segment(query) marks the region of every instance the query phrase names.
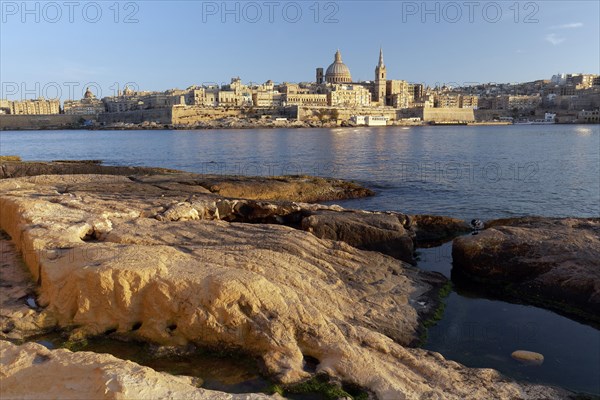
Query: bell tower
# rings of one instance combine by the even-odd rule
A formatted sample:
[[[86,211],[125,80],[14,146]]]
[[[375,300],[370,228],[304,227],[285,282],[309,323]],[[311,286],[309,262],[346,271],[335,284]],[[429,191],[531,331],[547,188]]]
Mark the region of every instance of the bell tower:
[[[386,104],[386,97],[387,73],[383,58],[383,52],[381,48],[380,49],[379,62],[375,69],[374,100],[380,103],[380,105],[385,106]]]

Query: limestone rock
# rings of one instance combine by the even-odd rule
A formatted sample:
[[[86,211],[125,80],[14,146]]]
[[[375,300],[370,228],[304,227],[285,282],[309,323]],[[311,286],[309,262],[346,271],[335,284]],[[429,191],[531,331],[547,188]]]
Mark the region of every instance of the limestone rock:
[[[565,398],[569,393],[555,388],[512,382],[493,370],[466,368],[435,353],[402,347],[418,338],[420,316],[438,306],[433,295],[446,280],[438,274],[421,271],[401,261],[376,252],[360,250],[341,241],[321,239],[308,232],[281,225],[228,222],[217,220],[158,221],[155,213],[185,199],[210,201],[215,195],[180,193],[167,194],[149,183],[101,179],[96,175],[20,178],[0,181],[0,226],[12,236],[39,288],[38,304],[54,314],[61,326],[76,326],[80,335],[102,333],[108,330],[167,345],[197,344],[241,349],[262,359],[266,372],[285,383],[305,379],[304,356],[318,360],[316,371],[370,389],[382,400],[429,398],[460,399],[500,398],[547,399]],[[149,371],[115,371],[110,382],[103,377],[102,370],[69,371],[55,367],[70,385],[69,376],[99,377],[98,387],[125,391],[125,383],[140,375],[129,395],[147,393],[149,397],[168,397],[159,393],[143,392],[146,383],[160,380]],[[101,240],[82,240],[83,222],[103,217],[110,221],[112,228]],[[375,223],[381,229],[397,226],[388,215]],[[56,377],[51,380],[40,379],[40,385],[63,385]],[[56,189],[71,181],[68,195]],[[92,393],[74,385],[79,397]],[[28,365],[8,359],[1,365]],[[426,307],[413,307],[418,302],[426,302]]]
[[[413,264],[414,243],[412,232],[406,230],[398,216],[394,214],[359,212],[353,212],[317,211],[302,219],[302,229],[311,233],[320,238],[345,242],[360,249],[380,252]]]
[[[29,343],[19,346],[0,340],[0,376],[2,380],[2,398],[47,398],[70,399],[169,399],[220,400],[274,400],[282,397],[259,394],[232,394],[197,388],[193,377],[175,376],[155,371],[132,362],[118,359],[110,355],[87,352],[73,353],[66,349],[50,350],[36,343]]]
[[[56,319],[44,309],[40,309],[36,301],[35,285],[27,268],[23,263],[15,247],[4,232],[0,230],[0,338],[6,338],[16,340],[21,340],[29,336],[43,333],[54,328],[57,323]]]
[[[133,176],[132,179],[137,182],[151,184],[163,188],[168,188],[186,191],[193,187],[201,187],[212,193],[225,197],[253,200],[312,202],[353,198],[370,196],[374,194],[371,190],[364,188],[357,184],[341,180],[303,176],[262,177],[242,176],[206,175],[187,173],[177,173],[179,174]],[[173,181],[181,185],[177,187],[173,186]]]
[[[196,220],[200,218],[198,210],[194,208],[192,204],[185,202],[181,202],[175,204],[171,206],[164,212],[156,216],[156,219],[160,221],[181,221]]]
[[[600,219],[550,218],[525,218],[491,221],[486,223],[487,229],[474,236],[464,236],[454,240],[452,254],[454,267],[468,278],[483,279],[496,285],[510,285],[512,295],[527,301],[582,317],[595,323],[600,323]]]
[[[176,172],[175,170],[160,168],[141,167],[109,166],[101,165],[101,161],[93,160],[67,160],[51,162],[26,162],[2,159],[2,165],[0,169],[0,179],[41,175],[50,175],[59,174],[63,175],[76,174],[96,174],[117,175],[150,174],[162,174]]]

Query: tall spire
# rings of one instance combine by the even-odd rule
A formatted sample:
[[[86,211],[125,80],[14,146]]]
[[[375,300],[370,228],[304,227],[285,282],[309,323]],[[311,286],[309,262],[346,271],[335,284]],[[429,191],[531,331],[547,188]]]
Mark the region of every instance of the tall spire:
[[[378,66],[382,67],[383,66],[384,66],[383,52],[381,47],[380,46],[380,50],[379,61]]]

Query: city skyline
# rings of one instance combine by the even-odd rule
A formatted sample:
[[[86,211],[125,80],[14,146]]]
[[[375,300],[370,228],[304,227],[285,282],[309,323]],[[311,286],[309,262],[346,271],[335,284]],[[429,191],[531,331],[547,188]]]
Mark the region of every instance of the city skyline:
[[[597,2],[464,2],[391,2],[174,2],[167,5],[163,2],[80,3],[69,10],[59,3],[30,2],[24,9],[21,3],[3,1],[2,6],[1,58],[2,82],[16,82],[30,88],[36,84],[77,82],[82,86],[89,82],[96,83],[106,91],[115,84],[135,83],[142,90],[165,90],[210,82],[223,83],[238,75],[245,82],[294,82],[313,81],[315,68],[330,65],[333,51],[339,48],[356,81],[372,80],[380,46],[384,49],[389,79],[401,79],[433,86],[446,84],[457,86],[488,82],[507,83],[548,79],[556,73],[599,73],[600,65],[598,13],[600,9]]]

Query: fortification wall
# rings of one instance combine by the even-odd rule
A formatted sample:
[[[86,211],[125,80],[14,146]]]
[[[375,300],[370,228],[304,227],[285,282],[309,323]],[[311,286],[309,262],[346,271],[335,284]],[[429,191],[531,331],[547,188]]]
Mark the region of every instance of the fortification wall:
[[[423,121],[428,122],[474,122],[475,120],[474,110],[465,108],[423,108]]]
[[[263,116],[270,116],[274,117],[279,116],[290,118],[296,118],[297,112],[295,107],[249,107],[245,108],[233,107],[215,107],[189,106],[179,107],[172,108],[172,123],[175,125],[197,124],[196,123],[212,121],[224,118],[259,118]]]
[[[145,122],[155,122],[159,124],[172,124],[172,117],[171,108],[161,108],[159,109],[137,110],[115,113],[107,113],[99,114],[98,121],[102,124],[129,123],[138,124]]]
[[[88,115],[84,116],[78,115],[53,114],[49,115],[0,115],[0,130],[26,130],[49,129],[76,128],[81,126],[82,119],[90,120],[98,118],[96,115]]]

